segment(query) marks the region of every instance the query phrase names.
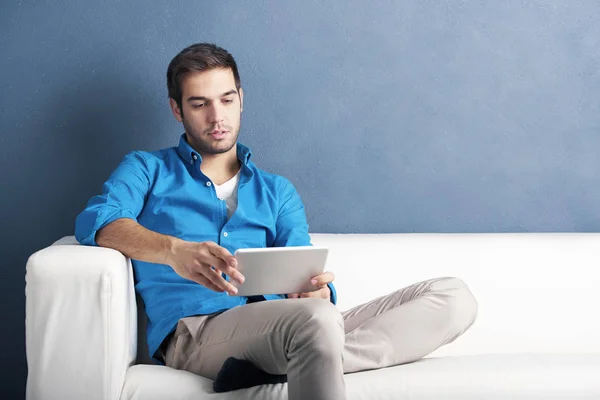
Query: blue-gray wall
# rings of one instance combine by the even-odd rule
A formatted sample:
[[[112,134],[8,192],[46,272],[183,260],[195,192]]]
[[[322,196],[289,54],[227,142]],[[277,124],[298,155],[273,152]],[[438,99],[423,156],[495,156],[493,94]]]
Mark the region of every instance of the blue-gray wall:
[[[0,213],[1,370],[1,398],[23,398],[26,369],[24,346],[24,267],[28,255],[73,231],[73,219],[125,154],[134,149],[150,150],[176,144],[181,128],[169,113],[164,75],[169,61],[181,48],[198,41],[212,41],[232,51],[238,62],[246,95],[241,140],[254,149],[254,159],[261,167],[290,177],[304,198],[312,232],[470,232],[599,231],[600,217],[600,3],[595,1],[480,1],[210,1],[3,1],[0,6]]]

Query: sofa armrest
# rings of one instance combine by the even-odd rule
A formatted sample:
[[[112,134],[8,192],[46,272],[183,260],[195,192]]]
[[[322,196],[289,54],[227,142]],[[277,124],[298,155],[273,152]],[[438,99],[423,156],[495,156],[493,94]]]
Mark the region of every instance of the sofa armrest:
[[[127,369],[135,361],[137,342],[136,306],[131,262],[119,252],[111,249],[77,245],[71,236],[33,254],[27,262],[26,275],[26,347],[28,367],[27,390],[27,399],[86,399],[119,400]]]

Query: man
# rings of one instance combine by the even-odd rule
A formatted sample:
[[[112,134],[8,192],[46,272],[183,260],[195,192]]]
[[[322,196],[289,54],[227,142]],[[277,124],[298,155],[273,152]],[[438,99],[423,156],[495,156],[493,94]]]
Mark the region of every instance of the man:
[[[337,311],[333,274],[327,271],[311,280],[315,291],[282,295],[272,294],[250,297],[235,296],[236,290],[229,280],[244,281],[232,255],[237,248],[311,245],[303,203],[292,184],[285,178],[259,170],[250,160],[250,149],[237,142],[244,99],[236,63],[226,50],[210,44],[195,44],[183,50],[169,63],[167,82],[172,113],[185,129],[178,146],[149,153],[138,151],[128,154],[103,186],[102,194],[91,199],[76,221],[76,236],[80,243],[114,248],[133,260],[137,290],[144,301],[148,317],[148,342],[150,353],[159,362],[216,380],[214,389],[223,390],[288,379],[288,399],[345,399],[343,374],[415,361],[453,340],[469,328],[476,318],[477,304],[467,286],[457,278],[440,278],[418,283],[343,313]]]

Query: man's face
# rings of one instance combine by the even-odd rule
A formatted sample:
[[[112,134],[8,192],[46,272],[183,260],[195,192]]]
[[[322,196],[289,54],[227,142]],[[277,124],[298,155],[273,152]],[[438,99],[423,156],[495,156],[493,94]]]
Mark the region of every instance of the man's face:
[[[241,114],[243,106],[243,90],[236,90],[235,80],[231,69],[214,69],[202,72],[191,72],[182,80],[182,111],[174,100],[170,98],[170,103],[173,113],[177,120],[183,123],[189,144],[202,155],[219,154],[227,152],[233,149],[236,143],[240,128]]]

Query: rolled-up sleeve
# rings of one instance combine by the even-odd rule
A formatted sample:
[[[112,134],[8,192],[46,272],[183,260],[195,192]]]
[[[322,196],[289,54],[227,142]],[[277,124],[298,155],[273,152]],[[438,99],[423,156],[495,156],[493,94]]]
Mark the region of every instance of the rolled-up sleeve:
[[[281,200],[281,204],[278,215],[276,225],[276,235],[273,246],[275,247],[298,246],[311,246],[312,244],[310,240],[309,229],[303,203],[297,191],[293,185],[289,180],[283,178],[279,187],[279,193]],[[337,304],[337,294],[333,283],[328,284],[331,293],[330,300],[333,304]]]
[[[117,219],[128,218],[136,221],[143,208],[151,183],[148,165],[141,151],[128,153],[102,187],[102,193],[91,198],[88,202],[86,207],[77,217],[75,223],[75,236],[80,244],[97,246],[95,238],[97,231]]]

